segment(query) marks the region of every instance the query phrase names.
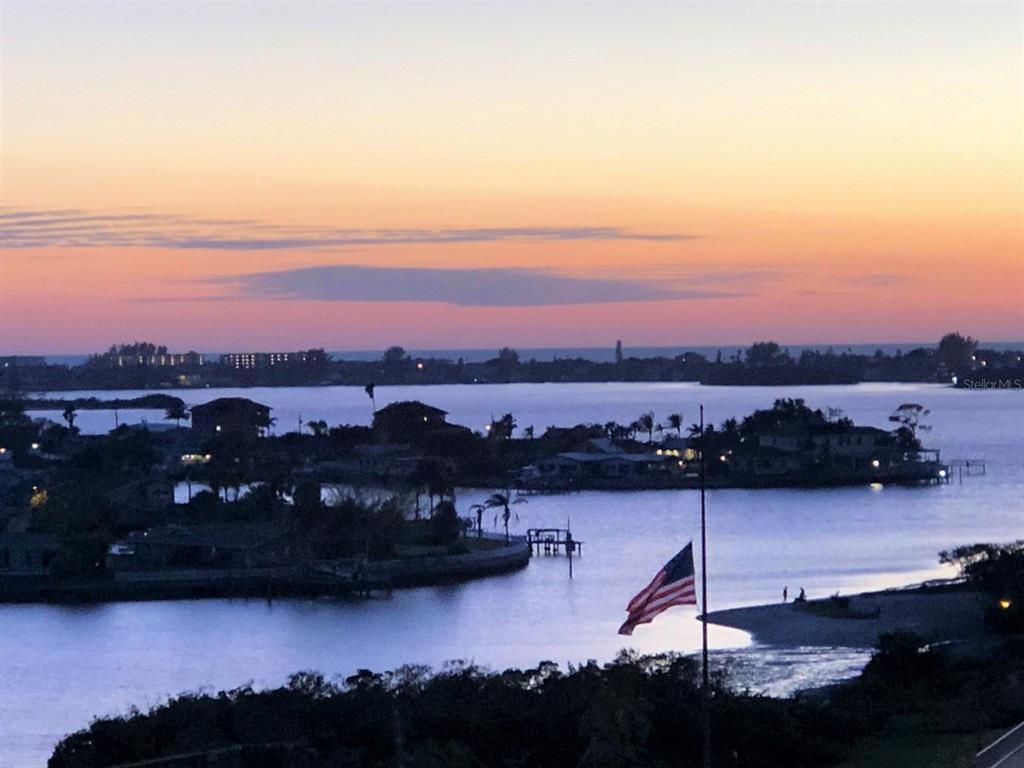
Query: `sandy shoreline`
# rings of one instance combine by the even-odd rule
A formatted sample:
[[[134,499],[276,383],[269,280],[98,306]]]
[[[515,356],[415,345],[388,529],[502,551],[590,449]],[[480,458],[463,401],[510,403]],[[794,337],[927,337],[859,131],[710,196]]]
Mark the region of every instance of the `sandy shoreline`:
[[[711,612],[708,616],[709,623],[743,630],[751,634],[755,642],[767,645],[796,646],[874,647],[880,634],[901,631],[913,632],[932,642],[981,639],[987,634],[983,624],[984,606],[980,595],[969,590],[944,587],[894,590],[850,595],[849,612],[865,618],[837,618],[818,615],[806,606],[827,606],[829,599],[809,601],[805,606],[791,602],[756,606]]]

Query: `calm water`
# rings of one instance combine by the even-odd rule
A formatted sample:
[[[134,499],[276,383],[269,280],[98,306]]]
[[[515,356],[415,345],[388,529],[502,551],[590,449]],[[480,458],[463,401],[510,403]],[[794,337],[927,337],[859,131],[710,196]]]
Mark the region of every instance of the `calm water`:
[[[237,600],[116,604],[90,607],[0,606],[0,766],[42,766],[56,740],[98,715],[151,705],[178,691],[242,685],[277,685],[299,668],[344,675],[359,667],[382,669],[409,662],[436,663],[466,657],[493,667],[609,658],[627,643],[615,634],[626,602],[675,551],[698,532],[697,493],[684,492],[592,493],[533,498],[518,507],[517,530],[571,521],[575,535],[586,543],[570,582],[565,558],[537,558],[522,572],[461,585],[399,591],[389,600],[365,602]],[[377,404],[416,397],[451,411],[451,421],[480,426],[510,410],[521,426],[633,420],[646,409],[660,417],[679,410],[692,422],[701,400],[714,421],[745,414],[782,396],[803,397],[814,407],[841,406],[856,422],[888,427],[887,416],[897,404],[917,401],[933,409],[927,442],[950,458],[986,458],[989,474],[938,488],[872,490],[866,487],[821,491],[714,491],[709,494],[711,608],[778,600],[782,587],[805,588],[810,596],[905,584],[948,574],[937,565],[936,551],[971,540],[1024,538],[1024,395],[1020,392],[965,392],[934,386],[872,385],[808,388],[709,388],[675,383],[378,388]],[[868,656],[864,649],[770,649],[753,646],[742,632],[711,628],[718,664],[727,665],[741,685],[778,694],[855,674]],[[367,423],[371,408],[359,388],[206,390],[184,395],[191,404],[223,395],[244,395],[272,406],[280,430],[321,417],[332,423]],[[698,649],[699,627],[692,608],[677,608],[636,632],[627,645],[645,652]],[[90,432],[113,426],[113,414],[82,412],[77,423]],[[462,511],[484,495],[482,491],[459,494]]]

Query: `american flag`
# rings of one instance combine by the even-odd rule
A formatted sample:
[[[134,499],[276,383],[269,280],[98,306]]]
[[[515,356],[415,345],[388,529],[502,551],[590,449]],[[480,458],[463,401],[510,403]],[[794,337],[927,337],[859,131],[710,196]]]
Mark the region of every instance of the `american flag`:
[[[631,635],[637,625],[651,622],[658,615],[669,607],[677,605],[696,605],[695,576],[692,542],[690,542],[661,569],[648,586],[639,592],[630,602],[627,607],[628,617],[617,632],[623,635]]]

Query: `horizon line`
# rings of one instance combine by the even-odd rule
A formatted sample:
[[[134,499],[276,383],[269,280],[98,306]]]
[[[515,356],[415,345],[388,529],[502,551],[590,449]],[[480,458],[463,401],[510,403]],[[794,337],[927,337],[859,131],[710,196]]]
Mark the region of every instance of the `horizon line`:
[[[888,342],[866,341],[804,342],[784,342],[772,339],[763,339],[755,342],[712,344],[623,344],[623,352],[633,349],[717,349],[736,348],[745,349],[757,343],[773,342],[784,348],[801,348],[824,347],[845,348],[874,346],[879,348],[886,347],[925,348],[938,346],[938,341],[906,341]],[[503,345],[470,347],[448,346],[421,347],[396,344],[380,347],[329,349],[325,346],[305,346],[289,347],[284,351],[301,351],[311,349],[323,349],[327,354],[366,353],[382,353],[392,346],[401,346],[408,352],[426,353],[433,352],[496,352],[506,347],[515,350],[545,351],[574,350],[615,350],[616,343],[604,345],[567,345],[557,346]],[[107,350],[50,352],[0,352],[0,357],[75,357],[105,354]],[[171,345],[166,345],[159,342],[124,342],[129,343],[151,343],[157,346],[167,346],[170,351],[176,354],[191,352],[207,355],[214,355],[265,351],[254,347],[240,347],[235,349],[201,350],[190,348],[171,349]],[[1008,339],[1004,340],[977,340],[980,348],[987,344],[1024,346],[1024,339]],[[266,351],[278,351],[286,348],[280,346]]]

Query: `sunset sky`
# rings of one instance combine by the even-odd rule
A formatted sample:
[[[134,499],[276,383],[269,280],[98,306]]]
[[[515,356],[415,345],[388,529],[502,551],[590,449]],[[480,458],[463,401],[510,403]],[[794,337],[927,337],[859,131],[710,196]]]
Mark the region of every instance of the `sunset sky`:
[[[739,344],[770,338],[789,343],[931,341],[954,329],[989,341],[1024,340],[1024,241],[1022,237],[1022,5],[1018,3],[565,4],[25,3],[3,0],[2,14],[2,253],[0,257],[0,354],[85,352],[136,339],[198,350],[514,346]]]

